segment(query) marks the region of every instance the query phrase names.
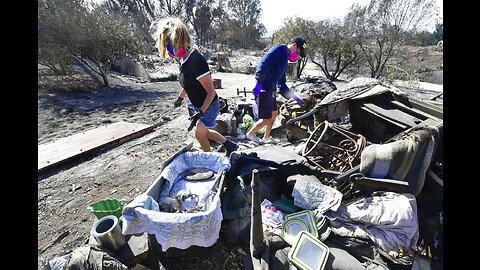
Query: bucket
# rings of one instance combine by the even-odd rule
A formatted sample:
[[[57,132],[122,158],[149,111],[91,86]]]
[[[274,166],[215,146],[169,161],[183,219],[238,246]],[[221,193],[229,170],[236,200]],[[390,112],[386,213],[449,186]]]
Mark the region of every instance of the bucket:
[[[214,89],[218,89],[222,88],[221,83],[221,79],[213,79],[212,82],[213,80]]]
[[[128,203],[128,200],[106,199],[105,199],[90,205],[86,208],[88,209],[99,219],[109,215],[113,215],[119,218],[122,214],[123,207]]]
[[[97,242],[99,244],[112,251],[116,251],[123,247],[126,242],[125,237],[122,233],[121,227],[120,227],[118,218],[113,215],[109,215],[95,221],[90,232]]]

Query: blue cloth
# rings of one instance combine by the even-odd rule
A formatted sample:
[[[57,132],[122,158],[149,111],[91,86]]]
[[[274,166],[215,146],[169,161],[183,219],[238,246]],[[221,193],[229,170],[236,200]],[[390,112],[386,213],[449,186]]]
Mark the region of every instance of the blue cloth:
[[[262,84],[262,89],[275,92],[277,84],[279,85],[281,90],[285,89],[286,85],[286,78],[285,73],[287,69],[288,61],[288,49],[286,45],[282,44],[276,44],[270,49],[266,55],[264,55],[257,66],[255,77],[258,83]]]

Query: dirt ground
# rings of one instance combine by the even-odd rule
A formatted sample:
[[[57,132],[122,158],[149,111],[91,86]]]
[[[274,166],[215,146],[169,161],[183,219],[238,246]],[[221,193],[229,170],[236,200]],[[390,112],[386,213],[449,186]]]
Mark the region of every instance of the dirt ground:
[[[41,262],[51,255],[76,248],[88,242],[91,227],[96,218],[86,207],[93,203],[108,198],[132,200],[147,189],[159,175],[164,161],[177,151],[194,140],[194,130],[187,132],[186,127],[190,124],[185,100],[183,106],[174,108],[173,103],[181,89],[178,82],[146,82],[130,76],[111,73],[113,89],[99,89],[88,75],[81,73],[71,78],[53,78],[44,68],[39,68],[38,115],[38,144],[48,143],[60,138],[119,121],[147,124],[163,123],[146,134],[118,145],[109,146],[93,153],[38,174],[38,261],[39,269],[44,269]],[[186,269],[241,269],[241,251],[239,246],[231,246],[220,240],[215,244],[216,251],[212,257],[203,261],[199,258],[178,260],[174,262],[162,261],[164,269],[181,269],[188,265]],[[253,75],[238,74],[230,73],[225,76],[224,83],[217,93],[224,98],[236,94],[233,85],[244,85],[246,80],[253,79]],[[44,250],[51,243],[60,235],[65,232],[69,233],[65,238]],[[221,74],[213,74],[214,78],[223,78]]]
[[[178,81],[152,82],[130,76],[111,73],[112,89],[103,88],[85,72],[78,72],[72,77],[51,76],[50,72],[39,65],[38,75],[38,145],[43,144],[90,129],[120,121],[147,124],[162,123],[151,131],[142,136],[127,141],[121,144],[109,146],[44,172],[38,174],[38,269],[43,269],[42,262],[48,257],[60,252],[74,249],[88,242],[95,217],[86,207],[105,198],[125,199],[132,200],[147,189],[160,174],[163,162],[178,150],[194,140],[194,131],[187,132],[186,128],[189,124],[186,106],[174,108],[173,103],[181,89]],[[220,238],[214,246],[213,255],[207,258],[186,258],[162,261],[159,269],[243,269],[241,255],[249,247],[234,246],[223,240],[221,231]],[[236,96],[236,88],[252,88],[254,84],[254,75],[215,72],[211,76],[222,80],[222,89],[217,90],[220,97]],[[428,98],[438,94],[438,91],[425,91],[421,96]],[[443,63],[436,58],[436,64],[429,63],[429,68],[434,69]],[[67,235],[55,244],[49,245],[61,234]],[[346,83],[338,82],[337,88]],[[171,69],[173,62],[166,65]]]

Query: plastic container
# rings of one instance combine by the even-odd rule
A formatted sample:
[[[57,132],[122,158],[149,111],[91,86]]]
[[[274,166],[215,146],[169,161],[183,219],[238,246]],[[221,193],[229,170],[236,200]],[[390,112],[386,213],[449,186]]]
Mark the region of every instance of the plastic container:
[[[298,269],[305,270],[321,270],[325,268],[326,261],[329,254],[329,248],[323,243],[319,240],[313,235],[305,231],[301,231],[297,239],[296,243],[292,247],[288,254],[288,258]]]
[[[285,220],[282,225],[282,229],[283,237],[286,242],[291,245],[295,244],[297,238],[301,231],[308,231],[308,226],[305,222],[300,219],[296,218],[290,218],[292,219]]]
[[[128,200],[106,199],[100,201],[90,205],[86,208],[88,209],[99,219],[109,215],[113,215],[119,218],[121,217],[123,208],[127,203],[128,205]]]
[[[308,210],[304,210],[302,211],[286,215],[285,218],[287,220],[294,218],[297,218],[303,221],[307,224],[308,228],[308,232],[315,236],[316,237],[318,237],[317,225],[312,211]]]

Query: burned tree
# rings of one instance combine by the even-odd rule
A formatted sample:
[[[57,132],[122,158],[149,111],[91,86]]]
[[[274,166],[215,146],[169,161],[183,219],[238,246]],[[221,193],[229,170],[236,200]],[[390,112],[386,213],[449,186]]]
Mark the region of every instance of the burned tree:
[[[339,20],[325,20],[314,23],[311,30],[312,34],[310,37],[313,49],[312,53],[309,57],[313,63],[319,66],[327,78],[333,81],[337,80],[338,76],[348,67],[355,63],[357,60],[357,54],[354,42],[349,29],[344,23]]]
[[[414,32],[426,25],[434,14],[434,0],[371,0],[368,6],[353,5],[350,11],[345,18],[345,23],[352,32],[355,43],[359,48],[360,53],[370,71],[370,77],[378,79],[384,72],[388,62],[397,52],[398,48],[406,42],[408,37],[408,33]]]

